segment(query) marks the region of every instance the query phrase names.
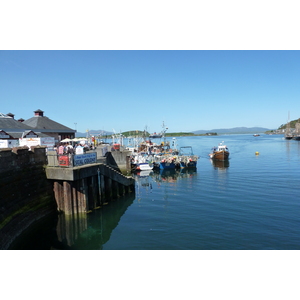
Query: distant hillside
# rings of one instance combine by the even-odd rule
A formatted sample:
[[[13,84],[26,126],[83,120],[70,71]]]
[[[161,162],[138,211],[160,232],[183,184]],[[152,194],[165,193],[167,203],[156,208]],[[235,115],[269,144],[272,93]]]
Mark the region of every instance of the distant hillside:
[[[204,134],[208,133],[227,134],[234,134],[255,133],[263,133],[267,131],[270,131],[271,129],[259,127],[253,127],[249,128],[245,127],[234,127],[236,128],[223,129],[201,130],[194,131],[189,133],[187,132],[170,133],[166,133],[166,136],[186,136],[194,134]],[[103,136],[101,137],[109,136],[115,133],[103,130],[90,130],[89,133],[90,136],[94,135],[95,136]],[[128,136],[142,136],[144,135],[149,136],[148,132],[137,130],[132,131],[122,132],[123,135],[127,137]],[[76,137],[85,137],[87,136],[87,132],[76,132]]]
[[[244,127],[234,127],[236,128],[222,129],[203,130],[201,130],[193,131],[194,134],[203,134],[208,133],[215,132],[219,134],[227,134],[231,133],[231,134],[235,133],[239,134],[246,133],[261,133],[271,130],[267,128],[257,127],[250,127],[252,128]]]
[[[89,133],[90,136],[97,136],[101,135],[99,136],[104,136],[113,134],[113,132],[110,132],[102,130],[90,130]],[[87,136],[87,132],[76,132],[75,136],[78,137],[85,137]]]
[[[290,121],[290,128],[295,128],[295,124],[298,122],[300,122],[300,119],[298,119]],[[278,129],[280,130],[281,129],[285,129],[287,125],[287,122],[286,124],[282,124]]]

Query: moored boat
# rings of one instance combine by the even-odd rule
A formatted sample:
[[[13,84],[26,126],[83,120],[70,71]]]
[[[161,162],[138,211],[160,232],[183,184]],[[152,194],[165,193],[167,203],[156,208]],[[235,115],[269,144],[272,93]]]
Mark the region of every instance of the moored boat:
[[[162,138],[163,135],[161,134],[157,134],[155,131],[153,134],[148,137],[151,139],[158,138]]]
[[[171,154],[164,154],[162,155],[154,155],[153,157],[153,161],[154,167],[156,167],[162,170],[167,169],[175,169],[176,167],[176,159],[177,157]]]
[[[212,148],[212,153],[209,154],[210,158],[216,160],[225,161],[223,160],[228,160],[229,156],[229,151],[226,145],[223,145],[223,142],[219,144],[218,147],[216,147]]]
[[[131,169],[134,171],[138,170],[141,171],[147,170],[151,170],[153,169],[153,165],[150,160],[149,162],[149,157],[145,154],[140,153],[136,153],[131,155]]]
[[[197,166],[197,162],[199,157],[195,155],[194,154],[191,146],[183,146],[185,147],[180,147],[179,151],[178,160],[180,169],[181,168],[196,168]]]
[[[162,126],[163,130],[159,133],[154,132],[153,134],[149,135],[149,138],[152,139],[159,138],[163,138],[165,136],[165,132],[166,132],[168,128],[166,128],[164,122],[163,122]]]

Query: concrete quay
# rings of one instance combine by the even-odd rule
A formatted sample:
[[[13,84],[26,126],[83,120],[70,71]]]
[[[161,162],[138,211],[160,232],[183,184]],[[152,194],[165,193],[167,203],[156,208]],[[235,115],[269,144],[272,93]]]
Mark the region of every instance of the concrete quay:
[[[122,196],[135,190],[135,180],[130,176],[126,176],[130,171],[130,151],[107,151],[103,151],[104,147],[99,147],[95,150],[97,154],[97,163],[88,164],[75,167],[55,167],[47,166],[46,171],[47,179],[53,181],[53,188],[58,210],[66,214],[70,214],[87,212],[99,207],[108,201]]]

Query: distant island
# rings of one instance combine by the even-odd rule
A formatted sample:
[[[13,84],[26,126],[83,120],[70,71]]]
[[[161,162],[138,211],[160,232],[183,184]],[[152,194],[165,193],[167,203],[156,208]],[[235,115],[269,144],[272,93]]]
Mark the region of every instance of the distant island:
[[[260,127],[250,127],[252,128],[244,127],[234,127],[236,128],[222,129],[214,129],[207,131],[209,130],[201,130],[193,131],[194,134],[204,134],[212,132],[216,132],[218,134],[238,134],[257,133],[263,133],[267,131],[270,131],[271,129]]]
[[[252,128],[244,127],[234,127],[236,128],[223,129],[203,130],[199,130],[191,132],[166,132],[165,135],[167,137],[191,136],[213,136],[221,134],[248,134],[273,132],[273,130],[267,128],[259,127],[250,127]],[[80,137],[93,136],[105,138],[111,138],[114,133],[106,131],[102,130],[91,130],[85,133],[77,132],[75,137]],[[140,136],[149,137],[150,133],[146,131],[135,130],[131,131],[122,132],[121,134],[125,137],[131,137]],[[115,134],[119,135],[120,133],[115,133]]]
[[[256,134],[260,133],[271,134],[283,134],[287,126],[287,123],[279,126],[278,129],[270,129],[262,127],[238,127],[226,129],[199,130],[191,132],[176,132],[170,133],[166,132],[165,135],[167,137],[190,136],[212,136],[222,134]],[[99,130],[90,130],[84,133],[82,132],[76,132],[76,137],[83,137],[94,136],[100,138],[111,138],[115,134],[119,135],[120,133],[114,133],[109,131]],[[121,133],[124,137],[129,137],[142,136],[149,137],[150,133],[146,131],[134,130],[132,131],[127,131]],[[300,124],[300,118],[295,120],[290,121],[290,128],[293,129],[295,128],[295,124],[299,122]]]

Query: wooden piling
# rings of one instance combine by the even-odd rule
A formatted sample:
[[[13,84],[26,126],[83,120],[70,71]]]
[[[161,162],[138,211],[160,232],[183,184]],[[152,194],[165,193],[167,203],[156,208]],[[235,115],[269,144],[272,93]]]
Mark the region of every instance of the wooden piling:
[[[63,183],[63,194],[64,208],[64,212],[67,214],[71,214],[73,213],[72,206],[72,195],[70,183],[71,182],[65,181]]]
[[[63,212],[66,214],[77,214],[86,213],[95,208],[98,208],[104,204],[125,194],[134,191],[134,182],[133,178],[128,177],[103,164],[92,165],[70,168],[47,167],[46,172],[48,179],[54,180],[53,188],[58,210]]]
[[[84,178],[81,180],[82,184],[82,203],[84,212],[88,212],[89,210],[89,202],[88,193],[87,178]]]

